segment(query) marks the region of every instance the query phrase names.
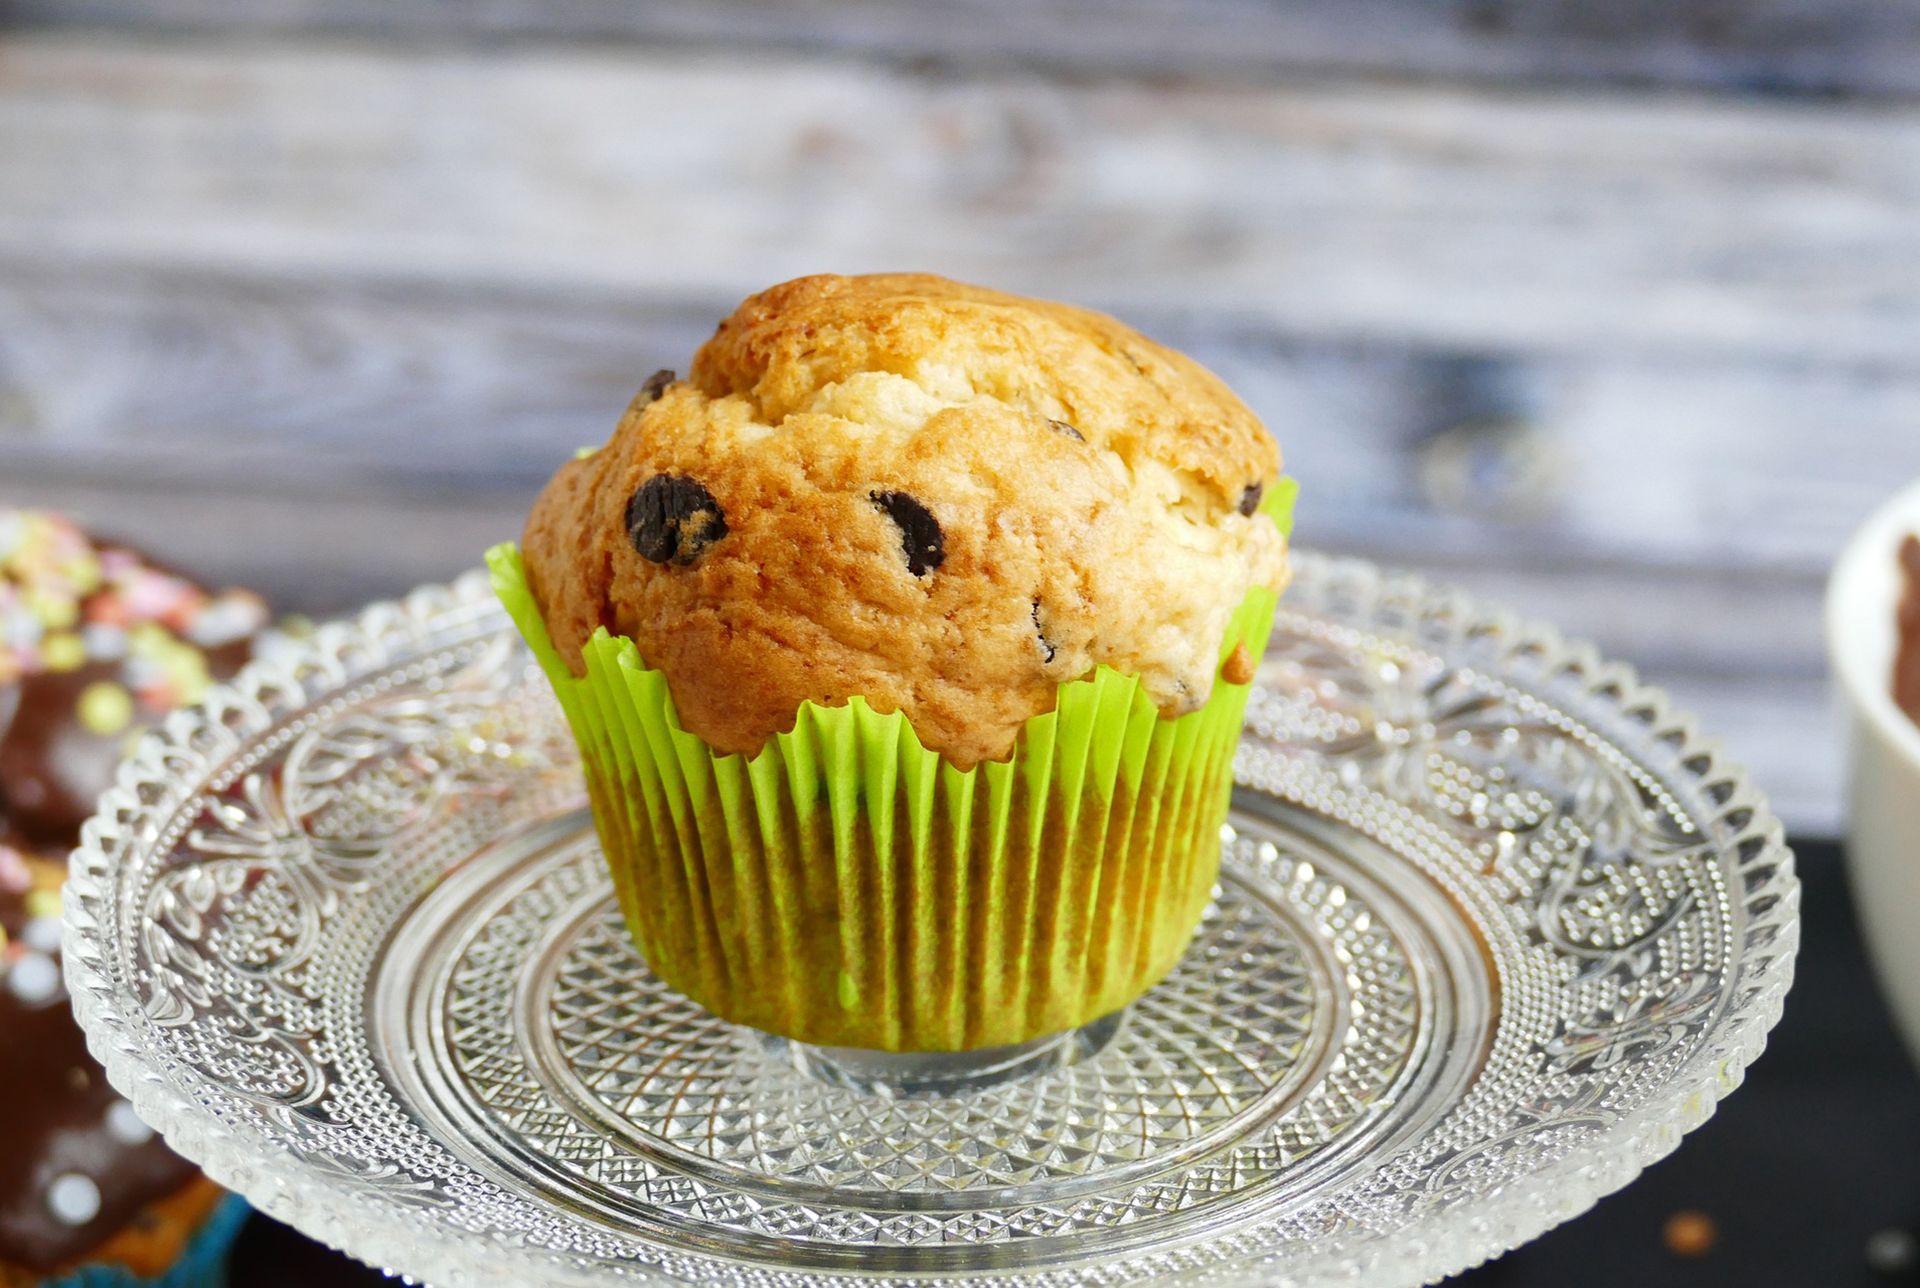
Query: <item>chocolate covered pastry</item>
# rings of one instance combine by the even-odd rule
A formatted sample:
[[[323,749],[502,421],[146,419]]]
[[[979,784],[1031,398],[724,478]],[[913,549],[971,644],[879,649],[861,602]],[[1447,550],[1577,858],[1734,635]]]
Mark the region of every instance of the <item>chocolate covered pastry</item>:
[[[0,1156],[0,1286],[34,1284],[96,1265],[120,1265],[143,1277],[205,1268],[211,1282],[245,1210],[170,1151],[107,1083],[72,1015],[60,974],[60,886],[68,853],[131,740],[145,726],[239,669],[267,616],[263,602],[247,592],[210,592],[124,546],[93,541],[69,520],[44,512],[0,509],[0,933],[0,1128],[9,1146]]]

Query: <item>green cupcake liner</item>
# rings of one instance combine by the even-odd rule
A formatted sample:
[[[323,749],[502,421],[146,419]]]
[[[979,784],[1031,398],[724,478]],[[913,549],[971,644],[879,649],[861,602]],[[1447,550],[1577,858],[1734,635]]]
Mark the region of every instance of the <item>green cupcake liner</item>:
[[[1220,680],[1203,709],[1164,720],[1137,680],[1107,668],[1060,687],[1056,709],[1026,722],[1010,759],[961,771],[922,745],[904,714],[877,712],[857,696],[843,706],[801,705],[792,731],[773,736],[754,757],[720,754],[683,728],[663,674],[642,663],[633,640],[599,630],[583,649],[585,675],[576,676],[554,648],[513,544],[488,552],[495,590],[550,679],[579,745],[597,827],[627,924],[650,965],[666,981],[726,1019],[810,1043],[898,1051],[962,1050],[1011,1044],[1079,1026],[1128,1004],[1161,978],[1182,954],[1211,896],[1247,687]],[[1231,617],[1221,658],[1243,643],[1257,658],[1270,631],[1276,595],[1256,588]]]

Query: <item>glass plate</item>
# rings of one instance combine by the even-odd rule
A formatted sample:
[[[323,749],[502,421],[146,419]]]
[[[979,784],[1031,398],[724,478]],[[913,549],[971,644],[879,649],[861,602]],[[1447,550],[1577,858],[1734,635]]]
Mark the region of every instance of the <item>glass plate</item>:
[[[1134,1282],[1412,1285],[1454,1272],[1526,1240],[1625,1183],[1709,1115],[1761,1049],[1791,980],[1798,890],[1778,825],[1739,771],[1625,667],[1417,580],[1302,553],[1251,703],[1218,896],[1183,964],[1145,999],[1017,1076],[911,1089],[837,1075],[832,1061],[716,1019],[654,979],[622,930],[585,813],[574,750],[548,692],[478,574],[324,630],[304,656],[256,667],[140,744],[73,858],[65,956],[76,1008],[113,1081],[180,1151],[264,1210],[361,1258],[440,1285],[706,1283],[780,1288],[969,1274],[990,1285]]]

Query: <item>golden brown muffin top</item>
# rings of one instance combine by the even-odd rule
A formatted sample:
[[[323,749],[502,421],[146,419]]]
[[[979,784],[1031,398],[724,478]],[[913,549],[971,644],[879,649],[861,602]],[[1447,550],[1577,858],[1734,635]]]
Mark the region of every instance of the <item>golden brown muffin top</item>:
[[[800,278],[747,299],[695,356],[689,379],[649,381],[603,449],[563,467],[537,501],[522,541],[530,583],[560,654],[575,662],[595,627],[633,638],[645,663],[664,672],[685,727],[722,751],[755,752],[769,735],[791,728],[801,701],[837,706],[857,693],[881,711],[904,710],[923,743],[962,767],[1007,755],[1024,720],[1051,709],[1057,686],[1104,664],[1138,677],[1166,715],[1195,709],[1209,697],[1227,620],[1251,587],[1285,584],[1285,538],[1254,506],[1279,473],[1279,453],[1257,420],[1212,373],[1106,316],[923,275]]]

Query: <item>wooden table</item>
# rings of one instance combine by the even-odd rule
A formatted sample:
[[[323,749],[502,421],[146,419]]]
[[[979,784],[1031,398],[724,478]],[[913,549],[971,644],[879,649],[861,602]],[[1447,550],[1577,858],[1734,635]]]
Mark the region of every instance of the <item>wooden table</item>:
[[[642,377],[685,356],[741,293],[798,272],[916,267],[1109,308],[1217,368],[1263,414],[1303,482],[1302,541],[1429,570],[1598,641],[1670,687],[1745,758],[1797,828],[1832,831],[1839,822],[1840,743],[1825,691],[1817,607],[1824,571],[1850,525],[1920,467],[1920,3],[1771,0],[1749,6],[1535,1],[1006,0],[895,7],[872,0],[479,0],[459,5],[357,0],[13,0],[0,33],[0,501],[68,506],[215,576],[260,585],[285,607],[328,613],[458,571],[516,524],[556,459],[603,436]]]

